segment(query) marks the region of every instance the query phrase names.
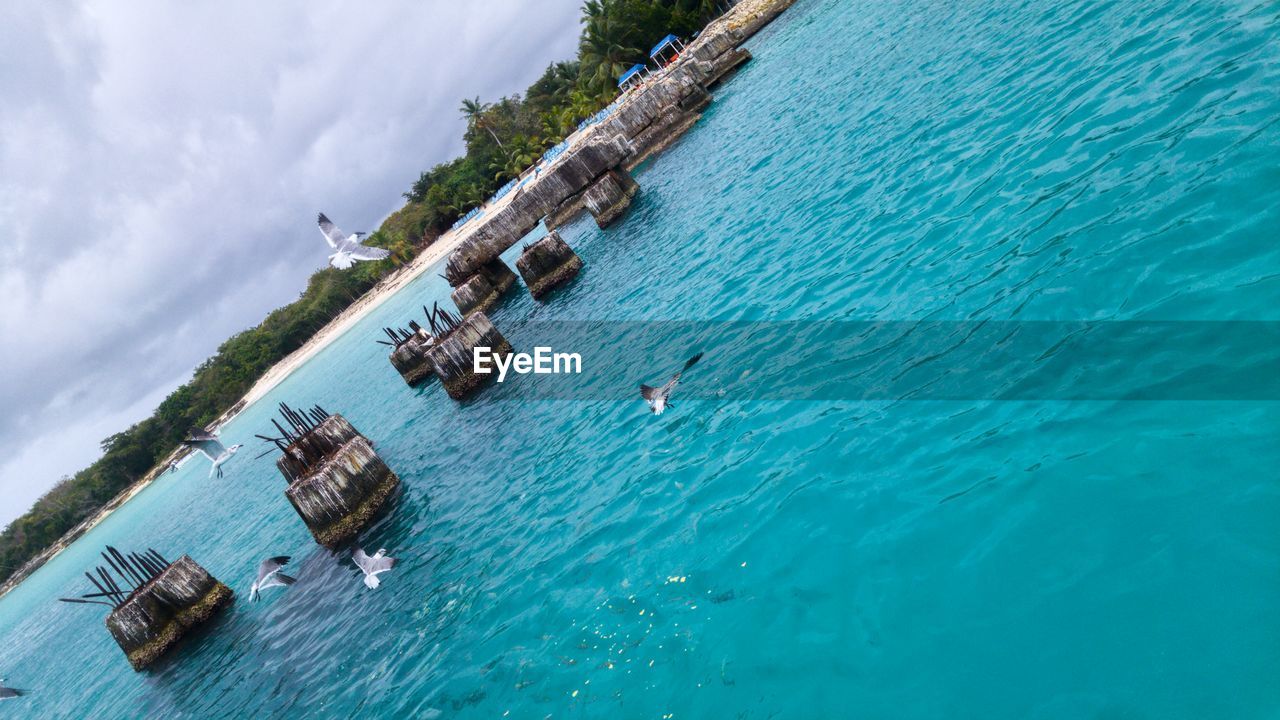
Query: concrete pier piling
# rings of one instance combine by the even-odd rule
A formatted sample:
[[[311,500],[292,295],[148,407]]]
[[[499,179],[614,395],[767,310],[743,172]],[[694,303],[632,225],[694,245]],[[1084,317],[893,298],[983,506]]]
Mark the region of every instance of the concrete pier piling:
[[[496,257],[479,267],[475,273],[469,277],[451,293],[451,298],[464,317],[476,312],[490,312],[496,307],[503,294],[513,286],[517,275],[502,261]]]
[[[392,348],[389,358],[391,364],[410,387],[414,387],[431,377],[432,371],[426,352],[434,342],[434,336],[411,319],[408,329],[384,327],[383,332],[390,339],[376,341]],[[429,320],[432,313],[423,308]]]
[[[435,341],[430,335],[416,333],[412,337],[396,347],[390,355],[390,363],[395,368],[410,387],[415,387],[431,377],[432,369],[426,353]]]
[[[621,216],[629,206],[639,187],[627,171],[617,168],[605,173],[588,188],[583,197],[584,204],[594,217],[599,227],[604,228]]]
[[[234,600],[234,593],[185,554],[170,564],[154,550],[126,555],[109,546],[102,555],[109,565],[95,567],[96,573],[85,573],[97,591],[77,598],[61,598],[65,602],[107,605],[113,608],[105,622],[108,631],[124,653],[135,671],[144,670],[171,649],[184,637]]]
[[[489,283],[500,296],[513,286],[516,280],[516,274],[500,259],[495,257],[479,267],[477,273]]]
[[[263,438],[276,443],[284,452],[277,461],[277,468],[289,484],[285,494],[318,543],[331,548],[351,540],[373,520],[399,486],[400,480],[377,454],[371,443],[340,415],[330,415],[318,407],[307,411],[296,411],[281,403],[281,412],[293,432],[275,423],[283,437]]]
[[[494,326],[483,312],[476,312],[460,320],[442,312],[442,322],[447,325],[437,337],[437,342],[428,353],[435,373],[440,379],[450,397],[456,400],[462,400],[481,387],[493,374],[475,373],[474,350],[478,347],[487,347],[492,355],[505,357],[513,352],[512,346]]]
[[[581,259],[556,232],[552,231],[545,237],[525,248],[515,264],[534,299],[540,300],[553,290],[567,283],[577,276],[583,264]]]
[[[501,293],[491,285],[484,275],[478,273],[471,276],[461,285],[452,291],[451,298],[461,314],[465,317],[477,312],[489,312],[496,307],[501,297]]]

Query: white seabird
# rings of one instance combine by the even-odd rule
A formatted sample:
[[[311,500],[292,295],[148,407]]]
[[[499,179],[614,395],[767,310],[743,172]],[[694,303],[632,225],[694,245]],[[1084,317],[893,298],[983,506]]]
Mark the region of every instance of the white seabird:
[[[26,692],[18,689],[3,686],[4,678],[0,678],[0,700],[12,699],[23,696]]]
[[[243,445],[236,444],[228,448],[223,445],[216,435],[203,430],[193,429],[188,434],[188,438],[182,441],[183,446],[193,447],[204,455],[211,461],[212,465],[209,476],[211,479],[215,474],[219,477],[224,476],[220,466],[228,461]]]
[[[291,561],[291,556],[277,556],[263,560],[259,565],[256,579],[250,590],[250,600],[255,602],[259,600],[261,590],[272,587],[293,585],[297,579],[281,572],[282,567]]]
[[[388,571],[393,568],[397,561],[395,558],[387,557],[385,549],[380,549],[372,556],[367,555],[361,548],[357,547],[352,554],[352,560],[364,574],[364,584],[373,590],[381,584],[377,575]]]
[[[669,402],[669,398],[679,383],[683,372],[688,370],[703,356],[701,352],[688,359],[681,370],[674,375],[669,381],[660,387],[655,388],[644,384],[639,385],[641,395],[655,415],[661,415],[667,407],[675,407]]]
[[[391,254],[385,249],[364,245],[360,241],[366,233],[353,233],[350,237],[333,224],[324,214],[320,213],[318,217],[318,225],[327,242],[336,252],[329,256],[330,265],[339,269],[348,269],[358,261],[385,259]]]

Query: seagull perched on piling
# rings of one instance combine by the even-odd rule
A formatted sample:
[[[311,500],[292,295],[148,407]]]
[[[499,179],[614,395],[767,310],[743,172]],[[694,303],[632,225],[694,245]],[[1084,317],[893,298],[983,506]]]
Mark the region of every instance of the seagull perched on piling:
[[[250,600],[256,603],[259,599],[261,590],[272,587],[293,585],[297,579],[281,572],[282,567],[291,561],[291,556],[277,556],[263,560],[259,565],[256,579],[250,590]]]
[[[23,696],[26,692],[24,691],[8,687],[3,685],[4,681],[4,678],[0,678],[0,700],[12,699]]]
[[[380,549],[372,556],[367,555],[361,548],[357,547],[352,554],[352,560],[364,574],[363,584],[372,589],[376,589],[380,584],[377,575],[388,571],[393,568],[397,561],[395,558],[387,557],[385,549]]]
[[[385,259],[390,255],[389,250],[365,245],[360,242],[366,233],[358,232],[348,236],[334,224],[321,212],[318,217],[318,225],[327,242],[336,252],[329,256],[330,265],[339,269],[348,269],[358,261]]]
[[[236,444],[228,448],[223,445],[215,434],[199,429],[192,429],[188,434],[188,438],[182,441],[183,446],[193,447],[207,457],[213,463],[208,477],[212,478],[216,474],[220,479],[223,475],[221,465],[228,461],[243,445]]]
[[[675,407],[669,402],[669,398],[679,383],[683,372],[688,370],[703,356],[700,352],[687,360],[682,369],[678,372],[666,383],[660,387],[655,388],[644,384],[640,384],[640,394],[649,406],[653,414],[658,415],[662,414],[667,407]]]

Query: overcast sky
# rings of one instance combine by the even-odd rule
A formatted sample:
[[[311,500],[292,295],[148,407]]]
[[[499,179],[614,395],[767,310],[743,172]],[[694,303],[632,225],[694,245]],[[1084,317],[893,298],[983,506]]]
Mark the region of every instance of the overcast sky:
[[[172,3],[17,1],[0,6],[0,440],[0,527],[22,513],[56,481],[95,460],[100,440],[145,417],[231,334],[257,324],[268,311],[294,299],[329,253],[313,223],[320,209],[349,229],[370,228],[402,203],[401,195],[422,170],[462,152],[459,100],[478,95],[488,100],[525,89],[549,63],[575,55],[579,0],[444,0],[366,3]]]

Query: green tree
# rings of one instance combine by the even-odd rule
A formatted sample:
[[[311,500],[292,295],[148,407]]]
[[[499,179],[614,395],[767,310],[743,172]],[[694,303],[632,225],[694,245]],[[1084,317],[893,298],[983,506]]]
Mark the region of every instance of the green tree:
[[[474,99],[463,99],[460,110],[471,128],[487,130],[494,141],[501,148],[503,144],[494,131],[486,116],[487,108],[480,101],[478,96]]]

